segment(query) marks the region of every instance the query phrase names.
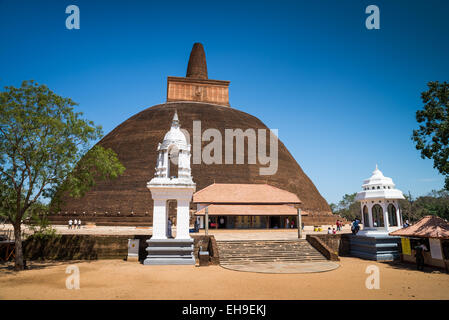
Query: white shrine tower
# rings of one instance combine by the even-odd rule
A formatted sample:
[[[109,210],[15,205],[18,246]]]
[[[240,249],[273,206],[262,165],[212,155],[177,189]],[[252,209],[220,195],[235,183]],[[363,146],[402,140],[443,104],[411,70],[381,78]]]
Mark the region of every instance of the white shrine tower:
[[[396,188],[391,178],[385,177],[377,166],[369,179],[364,180],[362,187],[363,190],[357,193],[355,200],[359,201],[361,205],[362,221],[364,228],[358,235],[373,236],[383,235],[387,236],[389,232],[402,228],[402,217],[399,204],[399,199],[405,199],[402,192]]]
[[[190,203],[192,196],[196,189],[196,185],[192,180],[190,164],[191,153],[190,155],[191,145],[187,143],[186,137],[180,128],[177,112],[175,111],[170,130],[166,134],[162,143],[158,144],[158,156],[155,175],[153,179],[147,183],[147,187],[150,191],[154,202],[153,211],[153,234],[151,239],[147,241],[148,245],[147,250],[149,254],[143,264],[195,264],[195,260],[193,256],[193,240],[190,236],[189,232],[190,220]],[[173,240],[168,238],[169,201],[177,201],[177,217],[176,236]]]

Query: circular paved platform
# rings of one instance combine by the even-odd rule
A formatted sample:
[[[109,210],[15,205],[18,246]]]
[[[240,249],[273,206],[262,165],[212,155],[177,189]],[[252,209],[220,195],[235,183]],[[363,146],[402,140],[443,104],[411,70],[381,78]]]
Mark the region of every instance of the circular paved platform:
[[[220,266],[226,269],[237,271],[245,272],[266,273],[286,274],[301,273],[313,273],[324,272],[334,270],[341,266],[337,263],[329,261],[325,261],[323,262],[308,262],[294,263],[282,262],[260,263],[254,263],[241,265],[235,264],[220,264]]]

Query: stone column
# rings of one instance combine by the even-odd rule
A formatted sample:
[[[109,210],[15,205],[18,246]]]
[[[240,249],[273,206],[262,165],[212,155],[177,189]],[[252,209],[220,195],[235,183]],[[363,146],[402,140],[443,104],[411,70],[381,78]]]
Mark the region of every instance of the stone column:
[[[167,230],[166,203],[166,199],[154,199],[153,216],[153,232],[152,239],[167,239]]]
[[[366,226],[365,215],[363,212],[363,207],[366,206],[362,203],[364,202],[360,202],[360,209],[362,213],[362,219],[363,229],[366,229],[367,225]],[[368,214],[369,216],[369,213]]]
[[[169,173],[170,165],[168,157],[168,150],[164,150],[163,153],[163,171],[164,169],[163,176],[169,178]]]
[[[177,199],[177,224],[176,231],[177,229],[176,239],[191,239],[189,232],[189,206],[190,202],[189,200],[181,199]]]
[[[369,222],[370,228],[374,228],[374,226],[372,214],[372,209],[373,205],[369,203],[366,204],[366,205],[368,209]]]
[[[400,203],[396,202],[394,204],[396,208],[397,219],[398,223],[398,227],[400,227],[400,229],[403,225],[401,211],[400,206],[399,208],[399,204]]]
[[[384,227],[388,232],[390,228],[389,223],[387,205],[385,202],[382,202],[382,206],[384,219]]]

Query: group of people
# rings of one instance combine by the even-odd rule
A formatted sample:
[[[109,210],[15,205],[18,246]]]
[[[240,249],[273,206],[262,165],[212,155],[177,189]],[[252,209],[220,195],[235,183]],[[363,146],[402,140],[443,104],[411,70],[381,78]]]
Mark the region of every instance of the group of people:
[[[285,221],[285,228],[293,228],[295,227],[295,223],[293,219],[290,221],[288,218],[288,216]]]
[[[330,234],[336,234],[338,230],[339,231],[342,231],[342,229],[344,225],[343,221],[337,220],[336,223],[336,228],[333,228],[329,227],[327,233]]]
[[[70,219],[68,222],[68,229],[77,229],[75,228],[80,229],[81,227],[81,219],[76,219],[73,221]]]
[[[341,231],[343,226],[344,225],[342,221],[338,220],[336,222],[336,231]]]

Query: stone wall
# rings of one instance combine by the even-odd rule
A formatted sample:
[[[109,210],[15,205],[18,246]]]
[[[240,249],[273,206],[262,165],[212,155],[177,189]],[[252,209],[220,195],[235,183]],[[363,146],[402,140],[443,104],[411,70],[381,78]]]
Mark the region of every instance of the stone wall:
[[[338,255],[338,251],[333,248],[330,247],[323,241],[318,237],[313,235],[306,235],[306,240],[317,250],[322,254],[329,260],[334,261],[339,261]]]
[[[144,235],[129,236],[125,235],[109,236],[93,235],[60,235],[50,238],[35,238],[31,236],[23,242],[24,256],[25,260],[86,260],[109,259],[126,259],[128,251],[128,239],[139,239],[139,261],[143,261],[147,255],[146,249],[147,245],[146,241],[152,236]],[[198,260],[198,252],[200,248],[204,251],[209,251],[210,257],[210,264],[218,264],[218,251],[214,236],[201,236],[193,235],[195,260]]]
[[[52,238],[36,238],[32,236],[23,242],[24,256],[25,260],[85,260],[108,259],[123,259],[127,257],[128,240],[127,236],[69,235],[60,235]]]
[[[317,239],[323,244],[332,252],[340,256],[349,256],[350,245],[348,236],[350,234],[335,234],[337,235],[329,234],[316,234],[314,235],[307,235],[306,237],[307,241],[313,245],[318,242]]]

